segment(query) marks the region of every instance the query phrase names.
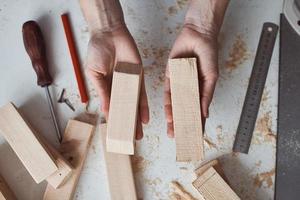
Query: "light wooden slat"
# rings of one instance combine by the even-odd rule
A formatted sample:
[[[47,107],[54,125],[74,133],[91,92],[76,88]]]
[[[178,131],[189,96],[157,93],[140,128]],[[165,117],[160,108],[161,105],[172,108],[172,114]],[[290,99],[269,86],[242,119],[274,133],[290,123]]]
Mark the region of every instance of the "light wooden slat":
[[[203,147],[203,137],[201,117],[200,103],[199,88],[198,78],[197,63],[195,58],[182,58],[178,59],[170,59],[168,64],[169,66],[172,107],[174,128],[176,145],[176,161],[195,161],[202,160],[204,156]]]
[[[48,183],[46,190],[44,194],[44,200],[70,200],[73,198],[75,191],[84,163],[90,144],[94,131],[94,126],[86,123],[81,122],[74,120],[70,120],[66,128],[62,143],[60,147],[60,151],[65,158],[70,162],[73,167],[73,172],[67,182],[57,189],[55,189],[50,185]]]
[[[137,198],[136,190],[134,180],[131,161],[131,157],[128,155],[112,153],[106,151],[106,145],[107,125],[105,124],[101,124],[99,130],[100,128],[100,133],[102,137],[103,152],[105,161],[109,188],[111,200],[136,200]]]
[[[206,200],[241,200],[229,186],[215,170],[213,167],[211,167],[207,170],[199,177],[193,182],[193,186],[201,193]]]
[[[137,116],[137,112],[139,99],[141,78],[142,74],[142,67],[138,65],[126,63],[118,63],[114,71],[112,85],[111,97],[110,104],[108,122],[107,147],[107,151],[116,153],[127,154],[131,155],[134,154],[135,138]]]
[[[16,200],[16,198],[14,194],[9,187],[2,176],[0,174],[0,200]]]
[[[52,157],[43,146],[25,121],[12,103],[8,103],[8,104],[0,108],[0,131],[13,150],[36,182],[39,183],[44,180],[52,174],[58,169],[53,158]]]

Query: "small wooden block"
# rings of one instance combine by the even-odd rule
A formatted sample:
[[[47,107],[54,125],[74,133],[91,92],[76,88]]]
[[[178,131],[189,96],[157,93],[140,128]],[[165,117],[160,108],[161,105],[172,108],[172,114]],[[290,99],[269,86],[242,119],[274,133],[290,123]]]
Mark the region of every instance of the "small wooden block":
[[[44,180],[51,175],[58,169],[52,157],[43,146],[25,121],[12,103],[10,103],[0,108],[0,130],[2,134],[17,155],[20,160],[36,182],[39,183]]]
[[[136,125],[137,117],[137,113],[139,98],[142,73],[142,68],[140,65],[125,63],[118,63],[114,71],[112,85],[111,96],[108,120],[107,129],[107,151],[117,153],[133,155],[134,153]]]
[[[171,90],[172,107],[174,127],[176,146],[176,160],[185,162],[186,161],[195,161],[202,160],[204,156],[203,147],[203,137],[201,117],[200,99],[199,92],[198,74],[196,58],[182,58],[178,59],[169,59],[170,84]]]
[[[134,180],[131,161],[131,157],[128,155],[112,153],[106,151],[106,142],[107,128],[106,124],[100,124],[100,132],[102,140],[104,157],[106,166],[107,175],[111,200],[136,200],[137,198],[136,190]]]
[[[241,200],[229,186],[216,171],[213,167],[211,167],[207,170],[199,177],[193,182],[193,186],[203,195],[204,199],[209,200]]]
[[[58,168],[58,170],[53,174],[46,179],[49,184],[54,188],[56,189],[58,188],[66,182],[71,175],[72,173],[72,168],[68,161],[54,148],[50,145],[47,145],[49,152],[51,153],[55,160],[55,162]]]
[[[43,199],[46,200],[70,200],[73,198],[74,194],[83,166],[94,131],[94,126],[86,123],[81,122],[74,120],[70,120],[66,128],[61,146],[60,147],[60,151],[65,158],[70,162],[73,167],[73,172],[70,177],[66,182],[66,183],[61,186],[57,189],[55,189],[50,185],[48,183]]]
[[[14,194],[9,187],[2,176],[0,174],[0,200],[16,200],[16,198]]]
[[[194,171],[198,178],[200,176],[211,167],[213,167],[223,179],[226,183],[230,183],[229,182],[220,163],[217,159],[213,160],[212,160],[206,163],[205,163]]]

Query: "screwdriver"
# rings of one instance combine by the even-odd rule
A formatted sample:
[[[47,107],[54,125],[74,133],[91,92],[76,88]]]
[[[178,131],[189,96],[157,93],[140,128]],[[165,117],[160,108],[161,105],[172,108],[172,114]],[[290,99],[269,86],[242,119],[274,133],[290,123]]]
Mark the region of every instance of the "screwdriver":
[[[40,28],[38,24],[34,21],[28,21],[23,24],[22,30],[24,46],[31,60],[34,69],[37,75],[37,84],[45,89],[46,95],[50,109],[51,113],[52,120],[54,125],[59,142],[61,142],[62,137],[60,131],[55,114],[53,104],[49,90],[48,86],[52,85],[52,78],[49,72],[48,68],[48,64],[46,54],[46,49],[44,39]]]

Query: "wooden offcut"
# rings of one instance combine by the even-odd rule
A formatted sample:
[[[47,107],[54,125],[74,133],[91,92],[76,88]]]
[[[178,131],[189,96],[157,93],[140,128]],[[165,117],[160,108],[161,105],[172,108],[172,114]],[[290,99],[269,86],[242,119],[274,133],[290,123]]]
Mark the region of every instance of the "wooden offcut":
[[[49,184],[55,189],[59,187],[65,183],[71,175],[72,171],[72,168],[68,161],[54,148],[52,146],[45,143],[47,146],[48,152],[50,152],[53,157],[54,157],[56,165],[57,165],[58,169],[56,172],[51,175],[46,179]]]
[[[193,182],[193,185],[200,193],[206,200],[240,200],[240,199],[236,194],[230,187],[222,178],[216,171],[213,167],[211,167],[208,169],[200,176]]]
[[[182,58],[178,59],[170,59],[168,64],[169,66],[170,82],[173,118],[176,147],[176,160],[184,162],[187,161],[195,161],[202,160],[204,156],[203,147],[203,136],[201,118],[198,73],[197,67],[197,63],[195,58]]]
[[[11,189],[10,189],[8,185],[5,181],[3,177],[0,174],[0,200],[16,200],[16,198],[14,194]]]
[[[73,199],[74,194],[84,163],[90,144],[94,131],[94,126],[89,124],[74,120],[70,120],[66,128],[62,142],[60,147],[60,151],[63,156],[69,161],[73,168],[73,172],[68,180],[62,185],[58,189],[54,189],[51,185],[48,184],[43,198],[45,200],[69,200]]]
[[[213,167],[223,179],[226,183],[230,183],[229,182],[220,163],[217,159],[213,160],[212,160],[203,164],[194,171],[198,178],[200,176],[211,167]]]
[[[111,200],[136,200],[137,198],[136,190],[134,180],[130,156],[128,155],[112,153],[106,151],[106,145],[107,125],[102,123],[100,126],[100,132],[102,140],[104,158],[105,160],[107,176]]]
[[[136,130],[137,112],[139,99],[141,78],[142,76],[142,68],[140,65],[125,63],[118,63],[114,71],[113,76],[110,105],[107,128],[107,151],[110,152],[125,154],[131,155],[134,154],[135,136]]]
[[[0,132],[4,137],[25,167],[36,182],[39,183],[57,171],[58,167],[56,166],[54,158],[50,155],[30,128],[30,127],[22,117],[12,103],[8,103],[8,104],[0,108]]]

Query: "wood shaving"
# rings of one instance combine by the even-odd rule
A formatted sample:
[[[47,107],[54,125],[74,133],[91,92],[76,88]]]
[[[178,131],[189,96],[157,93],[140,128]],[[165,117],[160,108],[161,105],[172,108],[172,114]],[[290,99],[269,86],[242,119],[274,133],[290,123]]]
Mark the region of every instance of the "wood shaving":
[[[170,196],[171,197],[176,200],[196,200],[196,198],[195,198],[182,187],[182,185],[181,185],[176,181],[172,181],[170,184],[170,188],[172,188],[173,192]]]
[[[260,188],[263,184],[265,182],[268,188],[272,187],[273,185],[273,178],[272,178],[275,174],[275,169],[272,169],[271,171],[258,174],[256,176],[254,180],[254,184],[255,186]]]
[[[227,60],[225,64],[226,68],[230,70],[231,71],[235,69],[246,60],[249,58],[249,54],[248,52],[246,43],[243,38],[242,35],[237,35],[235,40],[229,52],[229,57]]]

